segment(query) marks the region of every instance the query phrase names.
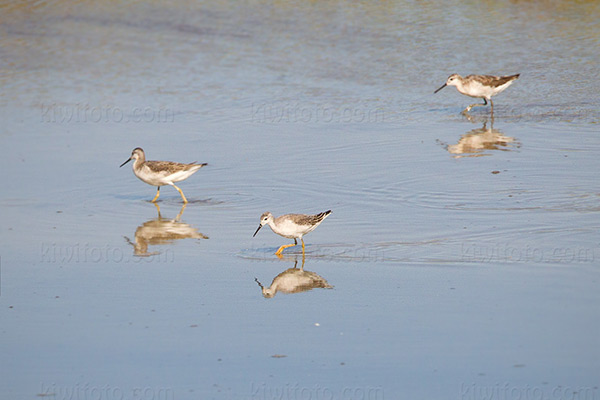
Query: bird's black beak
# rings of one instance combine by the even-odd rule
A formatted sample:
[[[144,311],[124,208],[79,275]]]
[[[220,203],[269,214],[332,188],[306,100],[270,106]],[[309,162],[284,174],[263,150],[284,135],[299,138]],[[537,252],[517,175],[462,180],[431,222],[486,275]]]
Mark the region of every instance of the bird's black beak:
[[[255,236],[262,227],[263,226],[259,224],[258,228],[257,229],[253,235],[253,237]]]
[[[264,289],[264,286],[260,283],[256,277],[255,276],[255,280],[257,284],[258,284],[261,289]]]
[[[434,94],[438,92],[442,89],[448,85],[445,83],[441,86],[441,87],[434,91]]]
[[[120,165],[120,167],[124,166],[126,164],[130,161],[131,161],[131,158],[129,158],[129,159],[125,161],[125,162]]]

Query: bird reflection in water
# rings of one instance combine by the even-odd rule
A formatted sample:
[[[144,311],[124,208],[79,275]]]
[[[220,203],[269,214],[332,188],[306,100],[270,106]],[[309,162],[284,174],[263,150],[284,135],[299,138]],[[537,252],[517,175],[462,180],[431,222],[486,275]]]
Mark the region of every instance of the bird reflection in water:
[[[304,270],[304,256],[302,259],[302,265],[298,270],[297,265],[298,261],[296,257],[294,267],[286,270],[277,275],[273,280],[269,288],[264,287],[256,277],[255,280],[261,289],[262,293],[265,298],[273,298],[277,292],[288,294],[297,293],[311,290],[314,288],[324,288],[329,289],[333,288],[324,278],[314,272]]]
[[[133,246],[135,256],[145,257],[160,254],[158,251],[148,252],[149,245],[161,245],[172,244],[175,240],[184,239],[208,239],[208,237],[201,233],[197,229],[186,223],[179,221],[186,207],[184,203],[179,213],[174,219],[162,218],[159,205],[155,203],[158,213],[158,218],[149,220],[138,227],[136,230],[133,243],[128,237],[124,237],[127,242]]]
[[[471,130],[463,135],[461,137],[457,144],[447,145],[445,149],[456,158],[471,157],[477,157],[491,155],[484,153],[487,150],[491,150],[510,151],[512,146],[520,147],[520,144],[512,137],[503,135],[501,131],[493,128],[494,121],[493,117],[489,120],[490,124],[489,128],[487,127],[488,119],[487,117],[483,119],[483,127]],[[467,113],[464,114],[470,122],[475,122],[474,118]]]

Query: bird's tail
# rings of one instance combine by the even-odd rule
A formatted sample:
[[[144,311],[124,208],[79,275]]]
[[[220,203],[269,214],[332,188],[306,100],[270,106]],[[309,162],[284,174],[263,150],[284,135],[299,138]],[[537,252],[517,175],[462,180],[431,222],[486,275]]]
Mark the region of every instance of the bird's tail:
[[[326,218],[332,212],[331,210],[327,210],[327,211],[320,213],[316,215],[315,214],[315,219],[318,219],[316,220],[320,221]]]
[[[205,166],[209,164],[205,163],[198,164],[195,162],[191,163],[189,163],[188,166],[189,166],[188,169],[192,169],[192,170],[196,171]]]

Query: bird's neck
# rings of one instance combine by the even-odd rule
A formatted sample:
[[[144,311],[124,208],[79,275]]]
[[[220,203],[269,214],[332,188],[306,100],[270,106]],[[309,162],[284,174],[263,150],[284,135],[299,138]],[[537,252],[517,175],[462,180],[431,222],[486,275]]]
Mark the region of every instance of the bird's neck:
[[[272,230],[273,231],[277,233],[278,232],[278,228],[276,226],[274,222],[274,220],[271,220],[267,223]]]
[[[136,170],[140,168],[143,164],[145,161],[145,157],[142,156],[134,160],[133,167],[134,170]]]
[[[463,84],[463,80],[461,79],[457,79],[456,81],[456,85],[457,89],[461,92],[463,92],[465,86]]]

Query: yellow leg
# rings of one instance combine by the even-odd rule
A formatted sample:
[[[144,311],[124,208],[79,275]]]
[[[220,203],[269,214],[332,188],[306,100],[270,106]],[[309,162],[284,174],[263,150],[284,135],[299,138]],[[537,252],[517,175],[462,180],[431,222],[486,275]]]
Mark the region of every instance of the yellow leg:
[[[275,255],[280,256],[282,252],[285,248],[296,246],[296,244],[290,244],[286,245],[283,245],[279,248],[275,254]]]
[[[177,189],[180,194],[182,198],[184,203],[188,203],[188,202],[181,189],[177,187],[177,186],[173,184],[172,186],[176,189]]]
[[[157,187],[157,192],[155,197],[153,198],[152,202],[155,203],[159,196],[160,192],[160,186]]]
[[[302,252],[304,258],[305,252],[305,245],[303,241],[303,238],[301,238],[302,248]]]

